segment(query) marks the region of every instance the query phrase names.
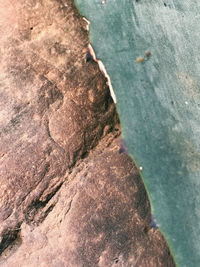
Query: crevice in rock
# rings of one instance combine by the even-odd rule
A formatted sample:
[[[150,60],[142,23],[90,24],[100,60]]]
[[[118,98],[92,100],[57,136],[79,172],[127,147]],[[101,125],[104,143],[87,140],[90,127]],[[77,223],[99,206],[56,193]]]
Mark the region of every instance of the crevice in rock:
[[[37,225],[44,221],[44,220],[53,209],[56,204],[57,203],[52,203],[45,211],[44,209],[53,197],[60,189],[63,183],[62,181],[52,192],[47,195],[44,201],[37,199],[32,202],[26,210],[25,217],[26,223],[29,224],[37,224]]]
[[[68,214],[70,210],[72,205],[73,199],[75,195],[74,195],[68,204],[67,210],[65,212],[64,217]]]
[[[24,110],[23,111],[19,113],[14,115],[7,125],[0,131],[0,138],[4,133],[5,135],[12,131],[14,131],[19,127],[20,123],[23,118],[28,112],[26,109]]]
[[[5,229],[1,235],[2,236],[0,244],[0,262],[5,259],[9,257],[10,255],[16,251],[18,247],[22,244],[22,240],[20,234],[21,229],[20,228],[20,223],[13,228],[9,228]]]

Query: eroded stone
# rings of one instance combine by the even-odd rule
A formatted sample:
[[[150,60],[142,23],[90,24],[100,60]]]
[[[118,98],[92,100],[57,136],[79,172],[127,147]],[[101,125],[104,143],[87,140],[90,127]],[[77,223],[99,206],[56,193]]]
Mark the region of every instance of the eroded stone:
[[[80,16],[71,0],[58,1],[54,0],[32,1],[13,0],[12,2],[0,1],[0,28],[1,32],[0,59],[0,214],[0,265],[8,267],[55,266],[77,267],[82,266],[145,266],[174,266],[165,241],[158,230],[150,229],[150,208],[144,186],[133,162],[125,153],[119,154],[119,138],[120,131],[115,107],[112,101],[106,81],[95,62],[85,60],[89,42],[86,22]]]

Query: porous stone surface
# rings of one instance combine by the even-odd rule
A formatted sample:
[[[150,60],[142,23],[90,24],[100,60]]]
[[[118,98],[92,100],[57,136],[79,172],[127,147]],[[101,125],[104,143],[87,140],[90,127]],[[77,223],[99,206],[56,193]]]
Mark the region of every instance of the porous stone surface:
[[[101,136],[112,129],[115,123],[115,108],[110,97],[107,85],[95,62],[86,63],[85,59],[88,42],[88,33],[84,28],[86,24],[75,9],[72,1],[33,1],[15,0],[9,5],[1,0],[1,29],[5,33],[1,35],[1,59],[0,72],[1,76],[0,99],[0,169],[1,173],[0,208],[1,231],[14,221],[32,221],[38,212],[58,189],[67,178],[67,172],[75,163],[96,145]]]
[[[0,126],[0,266],[14,267],[29,266],[115,266],[174,266],[166,244],[158,230],[150,229],[150,207],[141,178],[132,161],[125,153],[118,154],[120,130],[116,110],[111,98],[105,78],[94,61],[86,62],[87,47],[89,42],[86,23],[80,16],[71,0],[16,0],[4,1],[0,0]]]
[[[150,228],[150,210],[149,203],[145,189],[140,176],[133,162],[125,153],[119,154],[119,138],[116,139],[118,132],[108,134],[90,154],[76,165],[58,192],[51,199],[43,210],[48,210],[48,215],[44,221],[37,225],[32,221],[31,223],[23,222],[21,226],[17,239],[11,250],[7,248],[2,255],[1,260],[1,265],[7,267],[14,266],[18,267],[23,266],[29,267],[44,266],[64,266],[68,267],[91,266],[97,266],[101,267],[112,266],[174,266],[171,256],[164,240],[162,236],[158,230]]]

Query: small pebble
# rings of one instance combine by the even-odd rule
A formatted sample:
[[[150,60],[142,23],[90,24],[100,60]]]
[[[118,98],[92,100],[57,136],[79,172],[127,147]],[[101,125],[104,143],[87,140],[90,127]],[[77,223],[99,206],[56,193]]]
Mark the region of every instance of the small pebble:
[[[144,58],[143,57],[139,57],[136,59],[136,63],[140,63],[144,61]]]
[[[140,165],[139,170],[142,171],[143,169],[142,165],[141,167]]]
[[[148,59],[151,55],[151,52],[150,51],[146,51],[145,54]]]

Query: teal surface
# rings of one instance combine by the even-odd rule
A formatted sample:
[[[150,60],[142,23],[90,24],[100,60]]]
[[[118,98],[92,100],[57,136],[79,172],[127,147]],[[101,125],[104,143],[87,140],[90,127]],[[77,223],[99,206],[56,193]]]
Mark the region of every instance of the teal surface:
[[[102,5],[101,0],[75,0],[80,13],[90,21],[90,39],[98,59],[102,60],[110,77],[117,99],[117,107],[122,125],[123,134],[129,153],[133,158],[138,166],[143,166],[142,174],[150,199],[153,213],[174,255],[177,265],[183,267],[200,267],[200,261],[200,1],[178,0],[141,0],[137,2],[132,0],[106,0],[106,4]],[[142,63],[136,63],[136,59],[141,56],[146,58]],[[145,51],[151,51],[151,57],[145,57]]]

